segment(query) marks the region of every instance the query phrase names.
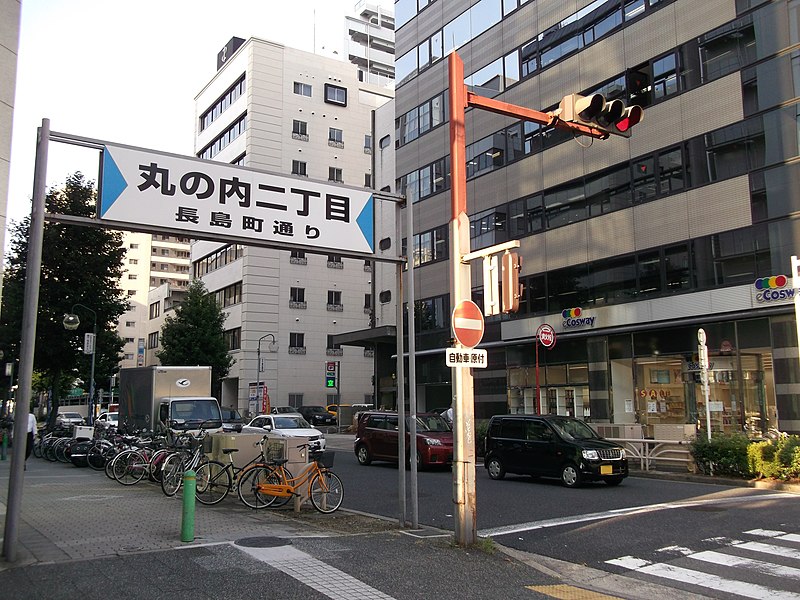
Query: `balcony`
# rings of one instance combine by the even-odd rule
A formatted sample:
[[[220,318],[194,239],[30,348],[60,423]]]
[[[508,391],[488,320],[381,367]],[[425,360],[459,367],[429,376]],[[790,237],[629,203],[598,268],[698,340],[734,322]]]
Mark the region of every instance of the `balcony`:
[[[307,309],[307,302],[305,301],[289,301],[289,308],[294,309]]]
[[[330,312],[343,312],[343,305],[341,304],[326,304],[326,310]]]
[[[328,142],[328,146],[340,149],[344,149],[344,144],[343,142],[329,139]]]
[[[290,354],[301,355],[305,355],[306,353],[306,347],[290,346],[288,348],[288,353]]]
[[[308,261],[307,257],[298,257],[290,256],[290,264],[301,265],[307,265]]]
[[[292,132],[292,139],[307,142],[309,141],[309,137],[307,134],[303,134],[295,132]]]
[[[336,269],[343,269],[344,265],[344,263],[340,261],[327,261],[327,268]]]
[[[339,356],[339,357],[343,356],[343,349],[339,348],[327,348],[326,351],[326,356]]]

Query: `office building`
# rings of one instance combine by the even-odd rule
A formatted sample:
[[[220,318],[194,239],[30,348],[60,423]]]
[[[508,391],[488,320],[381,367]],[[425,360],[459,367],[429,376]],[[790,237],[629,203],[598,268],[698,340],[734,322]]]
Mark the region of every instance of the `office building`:
[[[593,0],[399,0],[396,4],[396,190],[414,200],[414,249],[418,314],[418,399],[426,407],[449,405],[451,373],[440,352],[451,340],[449,285],[450,156],[447,99],[447,55],[455,49],[463,60],[465,81],[475,93],[543,111],[555,111],[565,94],[596,94],[644,107],[645,119],[626,137],[596,140],[472,108],[466,114],[467,207],[472,250],[519,239],[524,290],[517,314],[488,317],[482,345],[489,351],[489,368],[474,370],[476,418],[509,412],[566,414],[609,425],[607,435],[681,436],[704,423],[708,406],[713,429],[759,437],[780,431],[800,432],[800,381],[791,258],[798,251],[798,94],[793,50],[798,41],[798,3],[785,0]],[[700,380],[697,331],[702,328],[708,341],[710,390],[706,398]],[[557,343],[549,350],[536,343],[536,330],[545,322],[555,328]],[[481,306],[484,286],[479,263],[472,268],[473,297]]]
[[[335,401],[338,393],[343,403],[372,402],[373,351],[361,348],[343,347],[331,341],[334,334],[369,327],[373,305],[371,263],[326,252],[286,250],[201,241],[191,245],[192,276],[202,278],[209,292],[217,294],[227,317],[225,325],[228,347],[236,362],[223,382],[221,403],[252,415],[266,409],[265,394],[272,405],[324,405]],[[217,72],[196,97],[197,130],[195,148],[198,157],[291,176],[361,188],[372,188],[372,110],[392,98],[392,89],[361,80],[357,66],[339,59],[308,53],[265,40],[233,38],[218,55]],[[339,387],[325,388],[328,362],[336,363]],[[259,394],[256,389],[257,382],[265,386]]]

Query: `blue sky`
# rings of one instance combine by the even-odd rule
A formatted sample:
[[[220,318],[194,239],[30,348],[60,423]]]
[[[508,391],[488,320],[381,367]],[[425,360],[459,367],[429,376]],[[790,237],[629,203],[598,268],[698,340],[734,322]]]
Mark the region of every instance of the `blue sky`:
[[[344,35],[344,16],[355,14],[356,0],[295,0],[286,3],[273,0],[139,0],[132,2],[101,0],[23,0],[14,118],[8,208],[8,219],[18,221],[30,214],[30,198],[32,194],[36,131],[43,118],[48,118],[53,131],[152,149],[191,155],[193,150],[194,118],[194,97],[216,72],[216,54],[231,37],[258,37],[303,50],[328,54],[335,50],[342,54]],[[47,180],[49,186],[62,184],[69,173],[80,170],[90,179],[97,179],[97,152],[54,143],[50,145]],[[392,0],[370,1],[392,7]]]

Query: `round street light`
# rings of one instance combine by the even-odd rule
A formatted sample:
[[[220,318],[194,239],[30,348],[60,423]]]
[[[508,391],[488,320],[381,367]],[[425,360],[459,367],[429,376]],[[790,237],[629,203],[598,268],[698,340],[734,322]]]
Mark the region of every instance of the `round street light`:
[[[75,330],[79,327],[80,323],[79,317],[75,314],[65,314],[62,322],[65,329],[70,330]]]
[[[91,342],[91,362],[89,388],[89,397],[87,421],[87,425],[92,425],[94,421],[95,383],[94,379],[95,367],[97,328],[97,315],[94,310],[82,304],[77,303],[72,306],[73,313],[65,313],[62,323],[66,330],[76,330],[80,324],[80,319],[74,311],[79,307],[92,313],[94,321]],[[84,352],[87,353],[86,348],[84,346]]]

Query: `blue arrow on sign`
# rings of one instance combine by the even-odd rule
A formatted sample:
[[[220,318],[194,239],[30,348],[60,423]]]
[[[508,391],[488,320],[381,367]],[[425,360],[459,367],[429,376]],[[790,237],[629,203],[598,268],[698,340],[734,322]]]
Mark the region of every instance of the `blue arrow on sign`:
[[[101,218],[124,191],[128,185],[121,172],[111,155],[107,147],[103,150],[102,175],[101,206]]]
[[[370,248],[370,252],[374,252],[374,198],[371,194],[370,196],[356,220],[356,221]]]

